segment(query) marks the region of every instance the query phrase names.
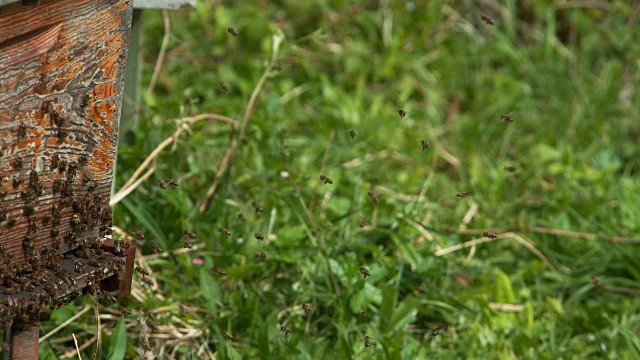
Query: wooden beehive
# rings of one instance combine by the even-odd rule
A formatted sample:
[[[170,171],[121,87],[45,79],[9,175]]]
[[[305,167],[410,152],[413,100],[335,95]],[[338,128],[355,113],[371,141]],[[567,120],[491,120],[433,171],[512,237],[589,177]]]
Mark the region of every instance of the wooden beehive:
[[[13,307],[21,308],[17,300],[37,297],[35,307],[49,294],[54,290],[57,297],[86,286],[94,286],[96,282],[122,270],[124,262],[100,249],[103,237],[109,233],[112,222],[109,200],[115,160],[120,107],[132,10],[132,0],[66,0],[14,1],[0,0],[0,303],[10,305],[8,309],[0,306],[0,318]],[[51,277],[35,281],[44,268],[49,269]]]

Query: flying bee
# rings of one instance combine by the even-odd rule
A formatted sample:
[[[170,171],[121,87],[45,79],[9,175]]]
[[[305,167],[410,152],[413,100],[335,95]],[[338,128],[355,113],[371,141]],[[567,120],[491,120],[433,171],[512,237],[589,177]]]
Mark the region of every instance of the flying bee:
[[[227,273],[223,270],[217,267],[214,267],[213,270],[216,274],[223,276],[223,275],[227,275]]]
[[[262,241],[264,240],[264,236],[260,233],[256,232],[254,235],[256,239]]]
[[[288,334],[292,332],[289,328],[283,325],[283,326],[280,327],[280,331],[285,333],[285,338],[286,338]]]
[[[493,26],[494,24],[494,20],[488,17],[489,16],[482,15],[481,18],[486,24],[491,25]]]
[[[154,285],[153,281],[149,278],[144,277],[140,279],[140,281],[149,287],[152,287]]]
[[[471,192],[460,192],[455,195],[459,198],[465,198],[471,195]]]
[[[254,208],[256,213],[260,212],[264,212],[263,211],[262,207],[256,202],[254,200],[251,204],[253,208]]]
[[[370,338],[369,336],[365,336],[364,339],[364,343],[365,347],[369,347],[371,346],[370,342]]]
[[[510,115],[505,114],[501,114],[501,119],[506,123],[504,124],[509,124],[513,122],[512,116]]]
[[[592,276],[591,279],[592,282],[596,288],[600,288],[601,286],[599,278],[595,276]]]
[[[22,139],[22,138],[26,137],[27,133],[27,128],[26,124],[23,123],[25,122],[21,122],[18,127],[18,129],[17,133],[18,137]]]
[[[403,118],[408,114],[404,111],[405,110],[400,109],[398,112],[398,113],[402,119]]]
[[[248,218],[247,217],[244,213],[240,213],[238,216],[238,219],[242,221],[244,221]]]
[[[136,229],[135,232],[136,238],[139,240],[144,240],[145,238],[144,234],[140,229]]]
[[[366,277],[371,276],[371,274],[369,270],[363,267],[361,267],[360,266],[359,271],[364,278],[366,279]]]
[[[497,238],[497,235],[495,233],[489,232],[484,232],[482,236],[493,240]]]
[[[421,294],[426,294],[427,292],[427,290],[422,286],[418,286],[416,289],[417,292]]]
[[[188,230],[184,230],[183,235],[185,238],[194,239],[196,238],[196,234],[193,232]]]
[[[429,148],[430,146],[429,142],[425,140],[421,140],[422,151],[424,151],[424,150]]]
[[[162,250],[158,244],[157,242],[153,242],[151,246],[152,251],[156,254],[162,252]]]
[[[228,229],[221,227],[217,229],[219,230],[218,231],[226,237],[227,237],[231,236],[231,232]]]
[[[220,82],[219,85],[220,90],[224,92],[225,93],[227,93],[229,90],[230,89],[226,86],[224,82]]]
[[[226,331],[223,330],[223,336],[226,340],[231,341],[235,340],[234,339],[234,338],[231,334]]]
[[[158,328],[157,326],[152,320],[148,319],[145,322],[145,323],[152,331],[156,331]]]
[[[366,218],[363,218],[361,219],[359,224],[360,228],[362,228],[367,225],[368,222]]]
[[[431,336],[435,337],[445,331],[446,331],[447,327],[447,325],[445,324],[439,324],[436,328],[432,330]]]
[[[504,170],[510,172],[514,172],[516,171],[516,167],[514,166],[504,166]]]
[[[324,184],[333,184],[333,180],[330,178],[324,175],[320,175],[320,179],[322,180]]]
[[[305,314],[307,314],[311,313],[312,310],[310,305],[308,304],[303,304],[302,306],[302,310],[303,309]]]
[[[267,257],[264,251],[263,250],[259,250],[261,251],[257,252],[257,257],[258,255],[259,259],[263,261],[266,260]]]
[[[177,181],[170,178],[167,178],[164,180],[167,185],[168,185],[173,189],[171,190],[175,190],[176,187],[178,187],[178,183]]]
[[[237,36],[239,34],[238,30],[232,27],[229,27],[227,30],[228,32],[234,36]]]
[[[378,199],[375,193],[373,192],[368,192],[367,194],[370,199],[377,205],[379,203],[378,200]]]
[[[149,274],[149,272],[147,270],[140,267],[136,267],[135,270],[137,273],[143,277],[148,276]]]
[[[353,139],[354,138],[358,135],[357,134],[356,130],[350,130],[350,135]]]
[[[122,306],[119,309],[119,313],[120,311],[121,315],[126,316],[130,315],[130,313],[128,309]]]

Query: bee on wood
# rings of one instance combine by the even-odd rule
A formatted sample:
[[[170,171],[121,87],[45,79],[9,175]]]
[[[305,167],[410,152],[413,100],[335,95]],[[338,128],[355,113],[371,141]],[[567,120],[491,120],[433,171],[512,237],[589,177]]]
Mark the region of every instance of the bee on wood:
[[[59,159],[60,161],[59,156],[58,154],[54,154],[51,158],[51,163],[50,167],[51,171],[55,170],[57,167],[58,169]]]
[[[158,244],[157,242],[153,242],[151,246],[151,250],[156,254],[162,252],[162,250]]]
[[[147,270],[140,267],[136,267],[135,270],[137,273],[143,277],[148,276],[149,274],[149,272]]]
[[[226,275],[228,274],[223,270],[217,267],[215,267],[214,266],[213,271],[217,274],[221,276]]]
[[[27,133],[27,127],[25,123],[23,122],[21,122],[18,126],[17,134],[20,139],[26,137]]]
[[[15,176],[12,181],[12,185],[14,189],[19,187],[22,183],[24,181],[17,176]]]
[[[429,142],[425,140],[421,140],[422,151],[424,151],[424,150],[429,148],[430,146]]]
[[[69,134],[67,130],[63,129],[62,129],[58,131],[57,136],[58,140],[61,142],[62,142],[67,138],[68,134]]]
[[[60,159],[58,163],[58,172],[60,173],[64,173],[67,169],[67,164],[68,164],[67,160],[63,159]]]
[[[80,155],[78,159],[78,165],[82,167],[83,167],[87,166],[89,159],[86,155]]]
[[[23,157],[16,157],[16,159],[14,161],[14,169],[22,169],[24,162],[22,158]]]
[[[285,338],[286,338],[288,334],[292,332],[289,328],[283,325],[283,326],[280,327],[280,331],[285,333]]]
[[[231,334],[226,331],[223,330],[223,336],[226,340],[231,341],[235,340],[234,339],[234,338]]]
[[[378,199],[375,193],[373,192],[368,192],[367,194],[370,199],[374,202],[374,204],[378,205]]]
[[[264,240],[264,236],[260,233],[256,232],[254,235],[256,239],[262,241]]]
[[[144,240],[145,238],[144,234],[140,229],[136,229],[135,232],[136,238],[139,240]]]
[[[360,274],[366,279],[366,277],[371,276],[371,274],[369,270],[363,267],[360,267],[359,270]]]
[[[465,198],[471,195],[471,192],[460,192],[455,195],[459,198]]]
[[[364,339],[364,343],[365,347],[369,347],[371,346],[370,342],[370,338],[369,336],[365,336]]]
[[[405,110],[400,109],[398,112],[398,113],[402,119],[403,118],[408,114],[404,111]]]
[[[516,171],[516,167],[514,166],[504,166],[504,170],[510,172],[514,172]]]
[[[357,134],[356,130],[350,130],[350,135],[353,139],[354,138],[358,135]]]
[[[254,209],[256,213],[260,212],[264,212],[263,211],[262,207],[256,202],[254,200],[251,204]]]
[[[320,179],[322,180],[324,184],[333,184],[333,180],[330,178],[324,175],[320,175]]]
[[[90,99],[90,95],[88,94],[84,94],[81,99],[80,107],[83,108],[87,107],[89,103]]]
[[[435,337],[445,331],[446,331],[447,327],[447,325],[445,324],[439,324],[436,328],[432,330],[431,336]]]
[[[230,89],[226,86],[224,82],[220,82],[219,85],[220,90],[224,92],[225,93],[227,93],[229,90]]]
[[[28,204],[29,205],[25,205],[23,209],[23,214],[28,217],[33,215],[35,211],[34,207],[32,205]]]
[[[512,116],[505,114],[501,114],[501,119],[506,123],[504,124],[509,124],[513,122]]]
[[[261,251],[257,252],[257,257],[258,255],[259,259],[263,261],[266,260],[267,257],[264,251],[263,250],[259,250]]]
[[[495,233],[489,232],[484,232],[483,235],[483,237],[488,238],[493,240],[497,238],[497,235]]]
[[[599,278],[595,276],[592,276],[591,279],[592,282],[596,288],[600,288],[601,286]]]
[[[230,27],[226,30],[235,37],[235,36],[239,35],[239,34],[238,30],[232,27]]]
[[[486,24],[491,25],[493,26],[494,24],[494,20],[488,17],[489,16],[482,15],[481,18]]]
[[[427,290],[422,286],[418,286],[416,289],[417,292],[421,294],[426,294],[427,292]]]
[[[247,217],[244,213],[240,213],[238,216],[238,218],[240,221],[244,221],[248,218]]]
[[[311,313],[312,310],[311,305],[305,303],[305,304],[302,305],[302,309],[303,309],[305,314],[307,314]]]
[[[231,232],[228,229],[221,227],[217,229],[219,230],[218,231],[226,237],[227,237],[231,236]]]

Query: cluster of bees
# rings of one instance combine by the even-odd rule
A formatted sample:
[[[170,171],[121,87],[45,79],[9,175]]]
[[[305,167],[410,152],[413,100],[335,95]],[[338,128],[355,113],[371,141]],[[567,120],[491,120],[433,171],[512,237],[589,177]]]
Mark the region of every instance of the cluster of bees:
[[[14,152],[10,161],[4,160],[9,156],[4,145],[2,149],[2,174],[13,173],[8,187],[4,176],[0,176],[0,234],[9,232],[9,239],[21,236],[20,242],[4,242],[0,247],[0,323],[6,324],[18,317],[34,322],[43,307],[63,305],[77,295],[80,289],[93,294],[100,293],[99,282],[108,274],[119,272],[125,260],[101,249],[100,238],[111,233],[113,224],[112,211],[109,205],[109,186],[99,188],[88,169],[91,160],[86,149],[80,154],[70,154],[72,146],[68,146],[53,154],[46,152],[44,156],[29,154],[21,155],[19,149],[28,148],[18,144],[34,141],[29,125],[22,120],[15,129]],[[59,145],[70,139],[72,124],[64,110],[51,101],[46,99],[34,113],[41,113],[41,119],[49,119],[49,127],[41,137],[44,144],[49,133],[55,137]],[[76,112],[80,112],[89,105],[90,96],[86,94],[78,98]]]

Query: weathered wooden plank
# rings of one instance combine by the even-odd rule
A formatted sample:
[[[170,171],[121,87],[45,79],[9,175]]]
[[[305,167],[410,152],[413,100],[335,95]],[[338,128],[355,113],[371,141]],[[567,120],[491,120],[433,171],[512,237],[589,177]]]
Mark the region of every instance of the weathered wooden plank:
[[[43,249],[50,249],[52,253],[62,253],[88,243],[94,243],[107,232],[112,220],[108,203],[113,173],[125,64],[133,4],[128,0],[82,0],[66,1],[40,0],[30,5],[20,2],[0,7],[0,198],[0,243],[3,247],[3,264],[20,264],[20,271],[26,272]]]

